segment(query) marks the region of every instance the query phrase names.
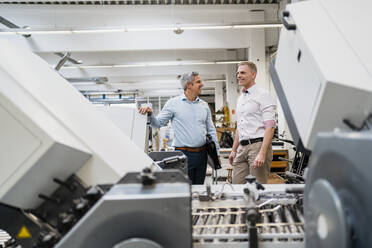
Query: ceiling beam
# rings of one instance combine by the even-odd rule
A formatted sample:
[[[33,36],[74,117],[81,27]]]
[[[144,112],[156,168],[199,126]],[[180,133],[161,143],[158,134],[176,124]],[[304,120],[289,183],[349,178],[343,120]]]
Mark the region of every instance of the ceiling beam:
[[[33,29],[41,28],[66,29],[122,28],[161,27],[199,25],[222,25],[251,23],[256,21],[250,13],[253,8],[265,10],[265,21],[278,21],[277,12],[277,5],[239,5],[167,6],[104,6],[54,6],[40,5],[30,6],[5,5],[2,9],[2,16],[20,25],[26,25]],[[33,34],[28,40],[13,35],[5,37],[15,43],[26,46],[36,52],[74,52],[83,51],[87,52],[98,51],[125,51],[183,49],[209,49],[214,48],[218,49],[243,48],[249,47],[250,30],[244,29],[230,30],[185,30],[180,35],[169,30],[163,31],[129,32],[89,34],[53,34],[43,35]]]
[[[1,36],[21,46],[25,46],[37,53],[44,52],[86,52],[109,51],[167,50],[190,49],[221,49],[244,48],[249,47],[249,43],[251,32],[250,30],[188,30],[179,35],[175,34],[171,31],[157,31],[125,33],[89,34],[72,34],[62,35],[56,34],[40,35],[34,34],[26,40],[22,37],[13,35],[9,36]]]

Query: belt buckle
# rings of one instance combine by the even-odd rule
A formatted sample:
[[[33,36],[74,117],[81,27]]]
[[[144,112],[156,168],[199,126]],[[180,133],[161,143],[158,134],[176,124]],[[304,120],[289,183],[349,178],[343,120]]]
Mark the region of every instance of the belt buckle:
[[[252,142],[251,144],[251,139],[248,138],[248,142],[251,146]]]

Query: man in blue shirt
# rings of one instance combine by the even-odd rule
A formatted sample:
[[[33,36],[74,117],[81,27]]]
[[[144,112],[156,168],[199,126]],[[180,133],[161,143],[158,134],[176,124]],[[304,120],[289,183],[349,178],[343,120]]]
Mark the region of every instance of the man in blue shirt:
[[[219,147],[217,139],[216,130],[213,124],[210,110],[208,104],[199,98],[203,84],[197,71],[192,73],[181,75],[180,81],[185,93],[168,100],[157,117],[153,116],[151,107],[140,108],[139,111],[142,114],[149,114],[151,121],[151,126],[157,128],[164,126],[171,120],[171,124],[174,131],[175,136],[173,141],[173,145],[176,150],[180,150],[188,157],[188,175],[193,184],[203,184],[205,179],[207,165],[206,134],[210,134],[215,143],[219,155]]]

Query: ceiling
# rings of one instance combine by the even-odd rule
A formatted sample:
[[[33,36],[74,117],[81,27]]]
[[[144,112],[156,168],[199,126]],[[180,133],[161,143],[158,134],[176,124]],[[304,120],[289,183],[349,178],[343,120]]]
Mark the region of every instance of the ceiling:
[[[33,34],[27,38],[21,35],[1,35],[1,31],[6,31],[10,29],[0,23],[0,37],[30,48],[54,68],[60,61],[62,56],[69,52],[70,58],[83,63],[75,64],[67,60],[59,70],[60,74],[71,81],[76,88],[88,94],[96,94],[118,92],[122,95],[136,95],[141,98],[178,95],[182,91],[176,76],[186,72],[198,71],[205,83],[203,94],[213,97],[216,84],[223,85],[228,72],[227,68],[242,60],[247,60],[255,28],[222,28],[227,25],[237,25],[279,23],[278,14],[287,1],[265,0],[132,0],[128,1],[3,1],[0,5],[0,16],[20,27],[29,27],[33,30],[43,30],[48,32]],[[265,28],[265,46],[268,50],[277,46],[280,28]],[[89,30],[85,33],[75,33],[70,30]],[[126,31],[117,31],[125,27]],[[52,31],[64,31],[59,34]]]
[[[3,1],[0,3],[7,4],[23,4],[21,5],[30,4],[35,4],[40,5],[44,4],[63,5],[171,5],[169,4],[178,5],[202,5],[209,4],[207,5],[216,4],[275,4],[280,2],[280,0],[127,0],[123,1],[123,0],[117,1]]]

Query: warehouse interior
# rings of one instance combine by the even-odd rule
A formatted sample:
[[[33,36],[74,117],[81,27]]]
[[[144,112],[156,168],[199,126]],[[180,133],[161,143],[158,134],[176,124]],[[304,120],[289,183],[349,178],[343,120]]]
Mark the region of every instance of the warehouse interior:
[[[0,248],[57,247],[169,248],[262,247],[371,247],[372,239],[368,225],[372,218],[372,200],[368,191],[372,184],[368,174],[371,160],[372,137],[370,131],[372,124],[372,35],[367,31],[371,22],[372,3],[366,0],[212,0],[26,1],[0,1],[0,165]],[[247,176],[245,184],[233,184],[235,166],[229,161],[241,118],[239,107],[241,97],[249,93],[239,80],[238,70],[244,61],[253,62],[257,68],[255,83],[273,98],[277,107],[272,139],[272,159],[267,182],[261,184],[255,177]],[[188,175],[190,157],[173,145],[178,138],[171,121],[156,129],[150,119],[162,113],[168,102],[186,92],[180,82],[184,75],[199,75],[203,85],[199,97],[209,110],[217,138],[218,163],[209,157],[204,184],[194,185]],[[152,114],[142,115],[138,109],[151,107]]]

